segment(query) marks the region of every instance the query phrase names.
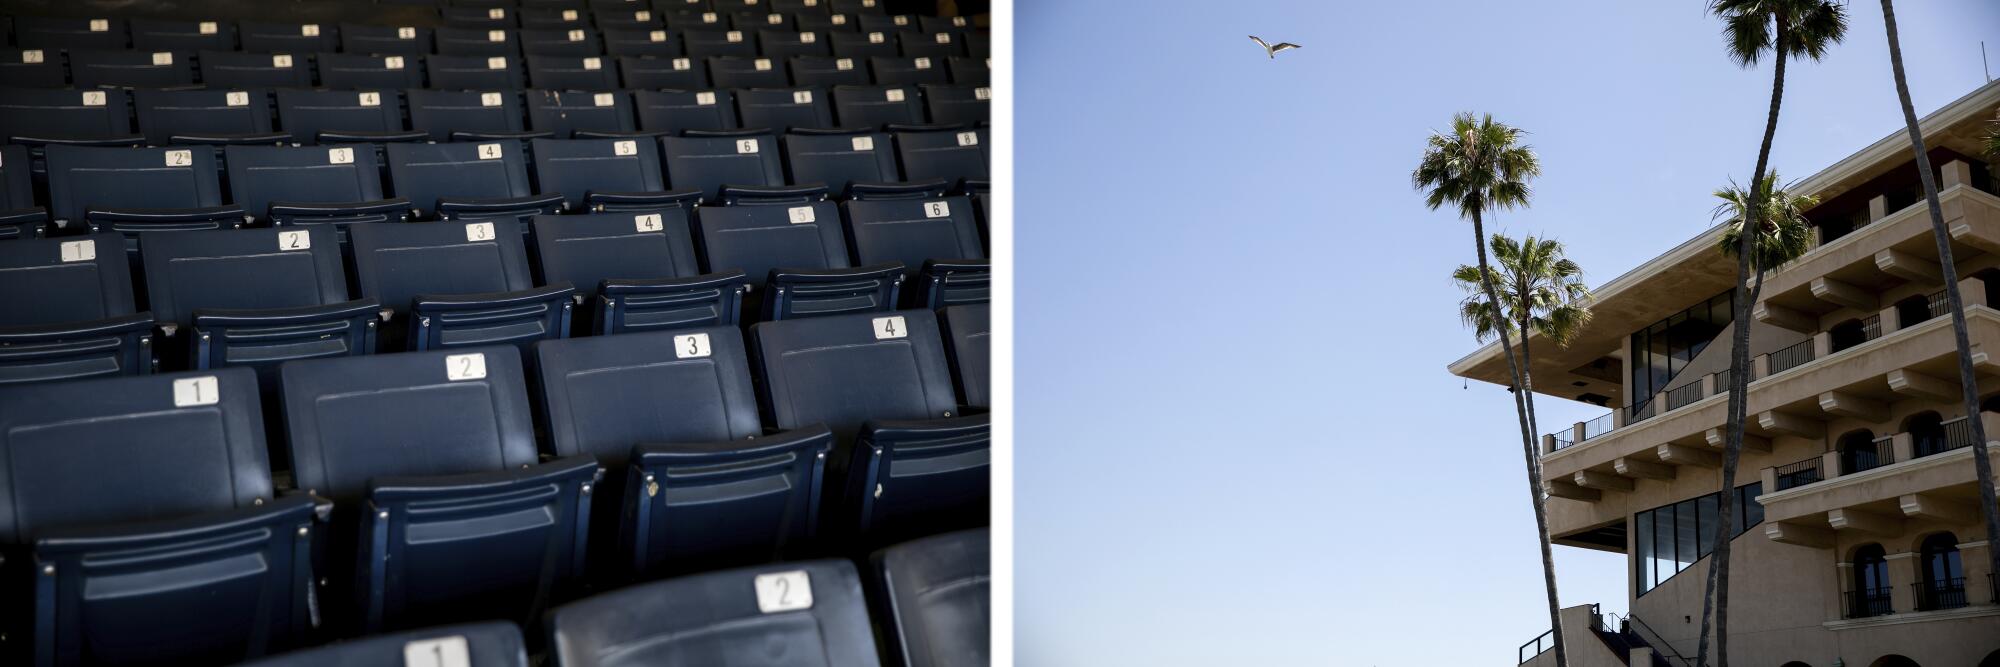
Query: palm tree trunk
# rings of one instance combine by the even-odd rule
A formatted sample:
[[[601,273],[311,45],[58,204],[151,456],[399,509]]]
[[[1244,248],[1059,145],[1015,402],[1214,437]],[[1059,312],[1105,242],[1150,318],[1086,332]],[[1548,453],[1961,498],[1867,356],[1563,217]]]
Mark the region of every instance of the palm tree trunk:
[[[1508,363],[1512,385],[1514,389],[1517,414],[1529,478],[1532,502],[1543,566],[1548,608],[1557,667],[1568,667],[1564,635],[1560,623],[1558,593],[1549,534],[1538,448],[1529,420],[1527,397],[1522,368],[1518,363],[1506,327],[1497,327],[1499,340]],[[1494,314],[1504,322],[1503,310],[1492,280],[1481,216],[1475,207],[1471,214],[1481,285]]]
[[[1529,311],[1524,307],[1518,324],[1521,338],[1521,393],[1524,403],[1531,435],[1539,442],[1541,433],[1534,405],[1532,377],[1532,359],[1529,340],[1530,330],[1529,326],[1531,319]],[[1529,286],[1525,284],[1516,284],[1516,293],[1524,298],[1529,291]],[[1539,468],[1539,456],[1536,456],[1534,465]]]
[[[1726,439],[1722,470],[1721,491],[1726,494],[1733,492],[1747,418],[1747,385],[1750,379],[1749,346],[1751,298],[1749,282],[1755,238],[1761,234],[1762,207],[1769,193],[1764,191],[1763,182],[1780,114],[1784,84],[1787,42],[1786,17],[1774,16],[1776,26],[1774,78],[1766,125],[1752,177],[1750,189],[1751,195],[1739,237],[1737,282],[1734,288],[1731,376]],[[1717,667],[1727,667],[1727,579],[1734,512],[1721,512],[1705,588],[1703,618],[1696,658],[1698,666],[1708,666],[1708,646],[1713,638]]]
[[[1968,330],[1947,228],[1942,215],[1935,178],[1910,97],[1902,60],[1892,0],[1882,0],[1889,50],[1897,93],[1912,145],[1937,243],[1957,348],[1964,409],[1973,434],[1973,455],[1980,492],[1981,508],[1989,543],[1987,551],[1991,561],[1989,572],[2000,572],[2000,543],[1994,540],[2000,533],[2000,509],[1996,509],[1996,493],[1983,422],[1980,416],[1977,379],[1972,362]]]

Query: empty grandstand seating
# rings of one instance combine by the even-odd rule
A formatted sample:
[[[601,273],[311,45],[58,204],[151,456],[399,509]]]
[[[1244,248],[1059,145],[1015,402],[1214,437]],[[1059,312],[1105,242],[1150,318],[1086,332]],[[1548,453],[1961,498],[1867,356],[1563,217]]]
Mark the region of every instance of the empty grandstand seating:
[[[574,286],[589,315],[590,326],[576,325],[573,330],[607,334],[630,331],[738,324],[748,280],[741,269],[728,269],[701,275],[688,219],[698,192],[676,191],[677,202],[640,211],[592,215],[536,216],[532,222],[538,250],[540,277],[542,284],[567,283]]]
[[[870,559],[868,575],[878,619],[886,625],[883,646],[887,664],[909,667],[976,667],[990,664],[988,640],[991,614],[990,587],[989,531],[983,528],[925,537],[877,551]]]
[[[426,665],[476,667],[530,667],[521,631],[511,623],[490,621],[437,627],[352,640],[317,648],[300,650],[261,660],[245,663],[244,667],[361,667],[369,665]]]
[[[377,300],[396,315],[382,339],[384,349],[424,350],[501,343],[526,345],[542,339],[568,337],[575,291],[567,282],[536,288],[531,278],[519,221],[504,219],[429,224],[370,224],[351,226],[349,230],[359,295]]]
[[[989,271],[970,201],[962,196],[945,196],[946,182],[940,181],[899,184],[865,184],[852,187],[851,200],[841,204],[856,262],[864,263],[899,262],[913,282],[908,291],[913,306],[934,309],[958,303],[986,303]]]
[[[902,181],[890,134],[879,132],[799,129],[785,135],[786,162],[790,182],[798,184],[822,184],[844,197],[853,183],[888,183]]]
[[[939,311],[939,319],[947,354],[951,361],[953,376],[964,404],[974,407],[987,408],[991,406],[990,389],[990,306],[984,303],[949,306]]]
[[[43,239],[22,239],[0,242],[0,268],[7,278],[0,280],[0,385],[109,375],[131,375],[152,372],[152,314],[135,311],[133,285],[122,237],[108,233]]]
[[[844,560],[815,560],[705,573],[634,586],[574,602],[552,611],[550,618],[550,653],[559,667],[610,667],[722,665],[825,665],[829,667],[874,667],[881,664],[873,639],[861,581],[852,563]]]
[[[374,351],[380,303],[372,299],[350,300],[340,247],[333,228],[325,226],[162,233],[145,240],[142,249],[149,305],[167,342],[187,346],[191,353],[185,366],[196,369],[250,364],[266,375],[274,374],[276,365],[286,360],[364,354]]]
[[[758,294],[762,319],[771,320],[840,313],[885,311],[895,308],[905,272],[902,264],[892,263],[857,266],[851,264],[837,205],[824,199],[825,188],[817,186],[731,187],[724,190],[727,206],[701,208],[697,214],[698,235],[710,267],[738,267],[752,279],[766,285]]]

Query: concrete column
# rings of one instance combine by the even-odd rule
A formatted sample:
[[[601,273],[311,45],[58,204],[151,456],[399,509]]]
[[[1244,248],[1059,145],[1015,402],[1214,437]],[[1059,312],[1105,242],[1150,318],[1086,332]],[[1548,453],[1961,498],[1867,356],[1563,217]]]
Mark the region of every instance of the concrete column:
[[[1879,195],[1868,200],[1869,220],[1870,224],[1880,221],[1888,214],[1886,196]]]
[[[1814,335],[1812,339],[1812,344],[1815,359],[1822,359],[1828,356],[1832,353],[1831,346],[1831,335],[1829,331],[1822,331]]]
[[[1983,305],[1988,303],[1987,287],[1982,279],[1974,277],[1962,278],[1959,284],[1960,295],[1963,304],[1968,308],[1974,305]]]
[[[1882,336],[1898,331],[1902,328],[1900,321],[1899,310],[1892,305],[1884,308],[1879,311],[1879,319]]]
[[[1937,188],[1942,191],[1956,185],[1972,185],[1970,165],[1961,160],[1952,160],[1940,166],[1940,177]]]
[[[1915,458],[1914,447],[1914,439],[1912,434],[1907,432],[1893,434],[1891,443],[1894,462],[1902,462],[1911,460]]]
[[[1892,610],[1897,613],[1911,612],[1917,610],[1917,601],[1911,585],[1917,581],[1917,554],[1913,552],[1888,553],[1885,558],[1891,584],[1891,592]]]
[[[1572,425],[1570,432],[1571,443],[1580,443],[1584,441],[1585,437],[1585,422],[1577,422]]]
[[[1777,491],[1775,467],[1765,467],[1760,472],[1760,479],[1764,493],[1769,493]]]
[[[1822,230],[1820,226],[1816,225],[1809,226],[1808,252],[1819,247],[1824,243]]]
[[[1555,439],[1553,434],[1545,434],[1540,436],[1541,440],[1540,444],[1542,453],[1545,456],[1556,451]]]
[[[1830,620],[1841,619],[1846,608],[1852,598],[1855,579],[1852,562],[1836,562],[1836,580],[1833,590],[1838,593],[1831,601],[1831,607],[1826,610],[1826,618]]]
[[[1766,353],[1753,358],[1752,363],[1752,377],[1746,379],[1752,381],[1761,378],[1768,377],[1770,373],[1770,354]]]
[[[1625,426],[1628,418],[1626,408],[1622,407],[1614,407],[1611,412],[1612,426],[1614,430]],[[1630,395],[1629,390],[1629,382],[1628,385],[1628,396]]]
[[[1829,451],[1821,455],[1822,460],[1821,463],[1823,479],[1832,479],[1840,476],[1846,472],[1841,469],[1840,455],[1838,451]]]
[[[1957,544],[1966,581],[1967,599],[1968,604],[2000,603],[2000,600],[1995,600],[1991,582],[1988,578],[1990,567],[1988,551],[1991,543],[1985,539]]]

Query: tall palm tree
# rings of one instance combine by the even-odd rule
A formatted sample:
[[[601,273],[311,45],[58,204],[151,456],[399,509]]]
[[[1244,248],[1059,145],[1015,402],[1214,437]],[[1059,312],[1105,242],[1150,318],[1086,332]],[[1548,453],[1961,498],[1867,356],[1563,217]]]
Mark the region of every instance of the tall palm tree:
[[[1817,60],[1844,36],[1846,21],[1844,7],[1831,0],[1711,0],[1710,12],[1723,20],[1728,53],[1741,67],[1751,67],[1768,54],[1774,58],[1774,77],[1766,124],[1751,180],[1753,187],[1766,181],[1765,174],[1782,103],[1786,64],[1790,59],[1802,57]],[[1723,493],[1732,491],[1743,439],[1749,366],[1750,301],[1748,296],[1752,249],[1749,244],[1756,235],[1740,235],[1734,293],[1730,388],[1722,480]],[[1713,553],[1704,599],[1704,609],[1696,663],[1707,666],[1712,620],[1715,634],[1717,665],[1726,667],[1727,540],[1719,540],[1718,549]],[[1750,197],[1744,219],[1759,220],[1763,197]],[[1731,519],[1723,518],[1724,535]]]
[[[1413,188],[1425,193],[1426,205],[1433,210],[1449,205],[1471,222],[1481,287],[1494,312],[1503,312],[1488,259],[1482,215],[1488,211],[1526,206],[1532,194],[1528,181],[1540,174],[1539,160],[1531,148],[1519,143],[1523,131],[1492,119],[1490,114],[1478,119],[1469,111],[1454,115],[1449,132],[1434,132],[1428,139],[1422,159],[1411,175]],[[1529,404],[1522,369],[1509,336],[1503,332],[1498,336],[1509,368],[1543,564],[1548,609],[1558,667],[1568,667],[1547,521],[1541,466],[1529,416]]]
[[[1503,310],[1497,313],[1484,298],[1482,276],[1477,266],[1461,265],[1453,274],[1453,279],[1469,293],[1460,306],[1462,320],[1474,329],[1476,340],[1483,341],[1501,331],[1538,333],[1559,346],[1566,346],[1590,317],[1588,287],[1583,283],[1580,265],[1566,257],[1562,242],[1528,236],[1521,242],[1496,232],[1489,243],[1498,266],[1493,277]],[[1533,403],[1532,358],[1528,336],[1520,337],[1521,377],[1531,433],[1540,433]]]
[[[2000,535],[2000,510],[1996,510],[1996,498],[1992,465],[1988,457],[1983,420],[1979,418],[1978,384],[1973,366],[1969,338],[1951,245],[1938,197],[1938,191],[1927,149],[1914,112],[1904,69],[1892,0],[1881,0],[1895,86],[1914,153],[1931,220],[1954,331],[1964,407],[1972,433],[1975,466],[1985,527],[1990,540]],[[1991,572],[2000,572],[2000,548],[1988,548]],[[1988,138],[1989,148],[2000,148],[2000,132]]]

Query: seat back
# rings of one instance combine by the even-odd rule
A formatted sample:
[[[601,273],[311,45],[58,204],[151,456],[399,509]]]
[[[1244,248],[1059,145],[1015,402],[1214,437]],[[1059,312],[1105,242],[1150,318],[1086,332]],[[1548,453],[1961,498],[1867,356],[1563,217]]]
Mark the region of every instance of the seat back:
[[[463,28],[492,29],[511,29],[517,26],[513,2],[483,2],[481,3],[458,3],[438,8],[444,25]],[[443,40],[441,35],[438,39],[439,48],[443,48]]]
[[[183,232],[149,237],[141,246],[150,307],[157,320],[191,327],[197,310],[270,310],[323,305],[348,301],[348,291],[339,245],[333,230],[324,226],[309,226],[290,229],[271,228]]]
[[[412,128],[429,133],[433,141],[449,141],[453,132],[492,133],[517,133],[525,131],[519,95],[511,90],[412,90],[406,91]],[[444,57],[432,58],[433,64]]]
[[[701,273],[696,260],[688,207],[670,207],[652,211],[534,217],[533,223],[542,285],[568,281],[585,297],[595,297],[600,283],[605,280],[639,280],[690,277]]]
[[[682,32],[683,46],[688,56],[698,58],[726,56],[755,57],[758,52],[755,33],[740,29],[723,30],[718,29],[689,29]]]
[[[925,537],[877,551],[869,560],[871,589],[875,592],[873,609],[891,641],[884,642],[889,664],[922,667],[953,665],[981,665],[990,663],[990,530],[982,528]]]
[[[962,179],[985,180],[989,178],[988,131],[984,129],[937,131],[896,131],[896,141],[906,178],[914,181],[935,179],[956,180]]]
[[[611,468],[628,463],[635,445],[651,443],[715,443],[759,437],[762,431],[740,329],[725,326],[546,341],[535,346],[542,391],[542,411],[557,456],[589,454]]]
[[[447,26],[436,28],[434,35],[436,54],[467,57],[515,56],[520,52],[515,32],[501,25],[483,26]]]
[[[349,230],[360,296],[377,299],[386,307],[406,315],[417,295],[464,295],[523,290],[533,287],[519,225],[511,220],[355,226]]]
[[[872,71],[877,85],[912,85],[929,83],[938,84],[949,82],[949,76],[944,67],[944,59],[940,57],[919,56],[915,57],[897,57],[875,56],[870,58]]]
[[[224,148],[232,200],[249,214],[265,220],[271,203],[350,203],[382,199],[381,174],[373,147],[349,145],[304,147],[280,146],[228,146]]]
[[[899,40],[900,54],[905,57],[931,57],[935,63],[945,58],[962,56],[966,54],[962,33],[927,29],[921,32],[902,32]]]
[[[620,2],[605,3],[593,2],[594,23],[601,29],[639,30],[663,27],[663,20],[644,3],[627,0]]]
[[[127,20],[120,18],[56,18],[29,16],[17,16],[14,20],[14,33],[17,45],[23,48],[56,50],[71,49],[119,50],[128,48],[129,29]]]
[[[362,53],[321,53],[316,57],[321,83],[325,88],[357,91],[366,90],[416,88],[423,87],[424,57],[417,55],[374,55]]]
[[[991,408],[990,384],[991,344],[990,305],[985,303],[950,306],[940,310],[939,318],[947,355],[951,362],[953,377],[964,405],[985,408]]]
[[[828,36],[833,55],[840,57],[862,59],[877,57],[892,57],[898,54],[895,33],[876,30],[861,31],[857,30],[832,32]]]
[[[18,137],[77,139],[93,139],[132,136],[132,124],[129,117],[129,93],[119,90],[66,90],[0,89],[0,136],[10,141]]]
[[[485,622],[435,627],[413,631],[346,640],[316,648],[300,650],[245,664],[241,667],[363,667],[369,665],[457,665],[465,667],[529,667],[524,641],[517,625],[502,621]],[[412,655],[427,657],[413,660]]]
[[[825,35],[821,33],[803,29],[797,30],[765,29],[758,32],[761,54],[782,64],[788,59],[798,56],[827,56],[831,54],[830,44],[824,39]]]
[[[143,51],[177,51],[190,52],[202,50],[231,51],[237,49],[237,27],[233,22],[208,20],[188,21],[146,19],[134,19],[130,24],[132,48]]]
[[[952,82],[959,85],[990,86],[990,58],[981,57],[955,57],[947,59],[947,66]]]
[[[586,21],[590,15],[579,7],[571,7],[567,5],[578,5],[582,3],[559,3],[555,5],[537,6],[533,3],[524,2],[522,9],[517,13],[523,29],[564,29],[589,27]]]
[[[547,91],[604,91],[617,89],[620,85],[616,59],[594,55],[553,55],[531,54],[526,57],[529,83],[535,88]]]
[[[795,26],[801,31],[812,31],[821,33],[842,32],[856,32],[859,28],[859,23],[853,15],[829,12],[827,8],[823,6],[807,10],[786,9],[781,6],[774,6],[775,10],[793,14]],[[824,40],[826,35],[821,35]]]
[[[841,86],[833,89],[832,96],[840,125],[845,128],[860,129],[877,129],[888,124],[920,124],[926,119],[922,95],[916,86],[900,85],[879,86]]]
[[[177,90],[137,89],[133,93],[133,101],[140,131],[151,144],[166,145],[176,136],[201,136],[267,134],[272,131],[270,105],[267,93],[261,90],[233,90],[227,89]]]
[[[863,264],[902,262],[909,276],[915,277],[927,260],[964,259],[983,259],[986,255],[980,240],[971,201],[962,196],[922,198],[856,199],[842,204],[850,242],[856,261]]]
[[[601,38],[596,30],[579,26],[575,27],[549,29],[545,28],[523,29],[520,34],[522,51],[529,56],[553,56],[575,58],[603,55],[603,47]]]
[[[47,149],[51,215],[59,220],[82,220],[87,209],[147,209],[213,207],[221,204],[214,151],[195,148],[102,148],[51,144]]]
[[[541,193],[563,193],[567,209],[575,210],[583,208],[585,195],[592,192],[658,192],[664,190],[656,143],[646,138],[624,139],[536,139],[531,142],[536,178]]]
[[[38,49],[0,49],[0,86],[34,88],[62,88],[68,86],[68,74],[62,53],[58,51]]]
[[[843,236],[837,206],[824,200],[708,206],[698,210],[698,234],[709,271],[742,269],[751,281],[762,284],[773,269],[830,269],[852,267]]]
[[[112,51],[72,49],[68,52],[72,79],[78,88],[119,87],[158,87],[193,85],[195,71],[190,54],[184,52],[162,51],[155,52],[118,50]]]
[[[644,90],[705,90],[712,87],[706,69],[700,60],[684,56],[646,57],[622,56],[617,58],[626,88]]]
[[[577,91],[531,90],[526,93],[531,126],[534,130],[552,132],[556,138],[569,138],[577,129],[601,132],[631,132],[635,130],[629,93],[622,91],[581,92]],[[615,87],[615,75],[610,79]]]
[[[971,125],[990,122],[991,90],[984,83],[974,84],[956,84],[952,85],[926,84],[922,86],[924,100],[932,122],[951,125]]]
[[[29,153],[26,147],[15,145],[0,145],[0,213],[30,209],[38,206],[34,196],[32,173]]]
[[[238,26],[243,51],[251,53],[297,54],[300,59],[297,64],[305,66],[305,54],[338,51],[340,44],[340,27],[333,24],[299,23],[240,22]]]
[[[866,61],[853,58],[829,56],[798,56],[790,59],[789,66],[794,83],[800,86],[824,88],[840,85],[869,85],[871,80]]]
[[[679,137],[661,137],[661,141],[669,187],[701,189],[707,201],[719,201],[722,185],[783,185],[782,160],[773,134],[754,131],[719,132],[691,132]]]
[[[133,314],[134,308],[132,284],[120,234],[106,232],[86,236],[37,239],[17,239],[0,244],[0,270],[7,278],[0,281],[0,326],[29,326],[84,322]]]
[[[856,182],[897,182],[902,181],[890,135],[879,131],[840,134],[792,133],[785,136],[786,161],[791,184],[819,183],[827,185],[832,192],[841,192],[850,184]]]
[[[362,132],[394,132],[403,130],[400,92],[390,89],[353,91],[341,90],[306,90],[282,89],[275,92],[281,128],[292,135],[295,141],[306,143],[316,142],[318,134],[325,131]]]
[[[880,665],[860,584],[852,563],[844,560],[815,560],[705,573],[634,586],[571,603],[550,612],[551,653],[561,667],[690,667],[698,665],[826,665],[833,667]]]
[[[736,129],[737,123],[733,93],[727,90],[639,90],[633,92],[639,130],[677,134],[685,130],[720,131]]]
[[[744,128],[763,128],[781,132],[789,128],[831,128],[835,126],[831,104],[822,92],[809,88],[790,89],[762,89],[738,91],[736,96],[739,114]]]
[[[672,31],[656,28],[610,28],[606,27],[602,34],[606,54],[612,56],[679,57],[683,52],[680,38]]]
[[[518,142],[495,142],[423,144],[390,144],[386,146],[393,189],[396,196],[407,198],[416,209],[423,212],[434,212],[440,198],[507,198],[527,196],[532,193],[525,160]]]
[[[522,66],[518,56],[502,55],[436,55],[425,58],[425,65],[432,89],[458,91],[483,90],[508,90],[508,96],[513,96],[512,91],[525,87]],[[416,91],[411,89],[408,93],[414,99]]]
[[[382,26],[376,25],[342,24],[340,28],[341,51],[348,54],[415,55],[427,54],[432,51],[432,28],[417,26]]]
[[[310,57],[306,55],[251,53],[242,53],[230,51],[201,51],[199,55],[199,69],[203,83],[211,87],[244,88],[307,88],[312,86],[314,71]]]
[[[885,313],[847,314],[758,323],[750,328],[751,347],[764,384],[760,388],[760,400],[778,428],[791,428],[823,422],[842,438],[852,437],[864,422],[888,420],[931,420],[951,417],[956,411],[956,400],[934,313],[928,311],[908,310]]]
[[[763,57],[724,56],[705,58],[706,64],[715,87],[740,89],[749,88],[786,88],[792,85],[781,60]]]

